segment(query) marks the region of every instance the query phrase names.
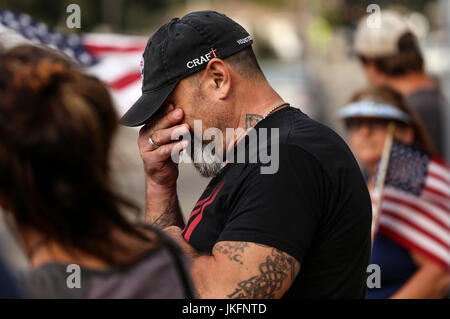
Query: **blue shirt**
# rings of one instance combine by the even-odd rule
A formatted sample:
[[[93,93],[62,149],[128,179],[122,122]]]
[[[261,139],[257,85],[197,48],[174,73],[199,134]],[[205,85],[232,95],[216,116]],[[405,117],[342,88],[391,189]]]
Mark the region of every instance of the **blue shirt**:
[[[3,263],[0,258],[0,299],[14,299],[19,298],[21,297],[18,288],[16,284],[16,282],[4,263]]]

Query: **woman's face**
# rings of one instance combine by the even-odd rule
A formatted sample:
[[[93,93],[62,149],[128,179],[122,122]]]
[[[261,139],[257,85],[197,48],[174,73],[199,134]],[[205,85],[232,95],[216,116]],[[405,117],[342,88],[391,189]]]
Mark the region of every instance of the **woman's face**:
[[[346,123],[349,135],[349,141],[353,152],[360,163],[371,173],[380,160],[387,135],[389,121],[384,119],[368,118],[351,118],[353,119],[348,119]],[[411,127],[401,125],[403,126],[397,126],[394,135],[395,138],[401,142],[407,144],[412,144],[414,140],[414,135]]]

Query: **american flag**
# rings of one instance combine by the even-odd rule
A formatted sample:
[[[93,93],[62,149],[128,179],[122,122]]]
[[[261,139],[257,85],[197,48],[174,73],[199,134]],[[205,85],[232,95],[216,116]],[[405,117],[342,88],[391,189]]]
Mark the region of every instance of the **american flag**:
[[[427,256],[450,271],[450,168],[438,158],[433,156],[412,146],[406,145],[394,140],[387,170],[378,223],[378,231],[382,233],[405,248],[416,251]]]
[[[141,96],[141,80],[139,64],[148,38],[136,36],[128,36],[113,34],[85,34],[80,36],[75,34],[65,34],[52,29],[44,23],[35,20],[27,14],[14,12],[6,9],[0,9],[0,45],[9,46],[24,43],[33,43],[47,46],[61,51],[83,66],[86,72],[96,76],[107,84],[110,89],[119,114],[123,115],[128,108]]]

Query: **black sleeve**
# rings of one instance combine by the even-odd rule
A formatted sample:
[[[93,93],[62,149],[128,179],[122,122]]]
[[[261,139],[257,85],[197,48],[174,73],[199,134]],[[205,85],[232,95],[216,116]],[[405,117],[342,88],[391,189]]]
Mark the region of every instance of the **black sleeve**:
[[[301,262],[307,251],[317,230],[326,201],[326,175],[317,160],[307,152],[296,146],[290,145],[280,145],[279,154],[279,168],[276,174],[261,174],[259,164],[247,164],[243,174],[246,174],[235,201],[232,205],[232,210],[226,225],[217,241],[244,241],[260,243],[279,249],[291,255]]]

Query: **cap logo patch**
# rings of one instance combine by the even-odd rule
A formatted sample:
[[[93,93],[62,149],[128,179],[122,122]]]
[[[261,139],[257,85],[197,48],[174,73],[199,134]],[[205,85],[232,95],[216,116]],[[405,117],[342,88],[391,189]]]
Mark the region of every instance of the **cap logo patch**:
[[[186,64],[189,69],[191,69],[197,66],[204,64],[205,62],[209,62],[213,57],[217,57],[216,52],[218,50],[212,49],[211,50],[211,51],[201,56],[200,57],[187,62],[187,64]]]
[[[253,40],[251,36],[250,35],[246,37],[241,39],[238,39],[236,42],[240,45],[247,43]]]
[[[144,59],[142,56],[140,63],[140,72],[142,80],[143,82],[144,76]]]

